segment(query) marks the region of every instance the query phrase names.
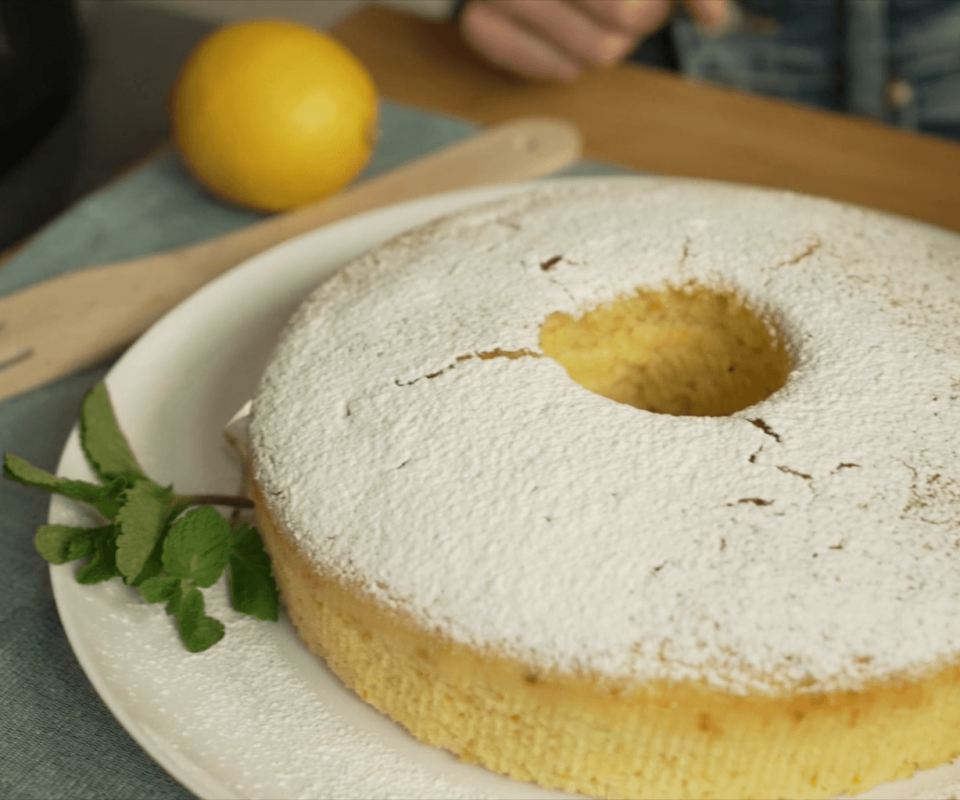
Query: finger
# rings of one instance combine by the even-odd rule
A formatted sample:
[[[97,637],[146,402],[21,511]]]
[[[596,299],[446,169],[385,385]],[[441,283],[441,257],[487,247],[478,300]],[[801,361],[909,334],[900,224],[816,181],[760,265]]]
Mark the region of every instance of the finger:
[[[563,51],[528,30],[511,17],[504,14],[492,3],[475,0],[467,5],[461,17],[460,26],[464,38],[473,48],[490,61],[508,70],[528,77],[567,80],[575,79],[580,71],[580,64]]]
[[[582,11],[611,29],[636,37],[645,37],[663,27],[669,19],[673,10],[674,0],[575,0]]]
[[[582,11],[575,3],[568,0],[482,0],[504,13],[545,41],[566,53],[582,64],[610,64],[623,58],[633,48],[635,37],[611,29]]]
[[[699,24],[706,28],[715,30],[722,29],[725,25],[731,12],[730,5],[730,0],[684,0],[687,10]]]

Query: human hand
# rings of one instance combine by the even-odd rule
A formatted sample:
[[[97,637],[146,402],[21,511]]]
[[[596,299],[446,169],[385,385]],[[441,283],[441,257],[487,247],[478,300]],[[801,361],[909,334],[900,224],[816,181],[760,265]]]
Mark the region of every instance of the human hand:
[[[625,58],[640,40],[666,25],[679,0],[469,0],[461,14],[460,27],[465,40],[485,58],[503,68],[528,77],[567,80],[575,79],[585,66],[613,64]],[[698,23],[707,28],[720,28],[726,20],[730,0],[683,0],[683,4]]]

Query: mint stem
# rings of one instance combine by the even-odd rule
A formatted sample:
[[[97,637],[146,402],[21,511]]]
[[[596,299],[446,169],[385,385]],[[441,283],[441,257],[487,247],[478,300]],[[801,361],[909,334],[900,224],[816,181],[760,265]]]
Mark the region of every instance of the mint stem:
[[[191,505],[206,505],[226,507],[245,508],[253,508],[254,504],[252,500],[239,496],[210,494],[212,495],[189,495],[184,498],[189,501]]]

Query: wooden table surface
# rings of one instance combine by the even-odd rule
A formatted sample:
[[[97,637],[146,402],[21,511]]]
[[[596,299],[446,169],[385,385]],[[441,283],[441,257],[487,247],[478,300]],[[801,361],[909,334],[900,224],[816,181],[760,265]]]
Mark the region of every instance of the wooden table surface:
[[[365,63],[385,98],[487,124],[525,115],[544,114],[568,119],[578,125],[584,136],[586,157],[614,162],[648,172],[727,180],[795,190],[886,210],[960,231],[960,143],[899,130],[869,121],[719,88],[659,70],[630,65],[595,70],[569,85],[521,80],[490,67],[468,49],[452,24],[428,21],[381,7],[367,6],[337,25],[332,32]]]

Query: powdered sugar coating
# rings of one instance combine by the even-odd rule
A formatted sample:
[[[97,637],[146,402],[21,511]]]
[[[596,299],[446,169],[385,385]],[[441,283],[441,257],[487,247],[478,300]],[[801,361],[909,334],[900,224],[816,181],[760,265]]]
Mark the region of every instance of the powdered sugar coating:
[[[894,675],[911,674],[960,659],[960,247],[905,221],[811,197],[693,181],[618,179],[547,188],[448,218],[405,235],[350,264],[316,291],[293,318],[255,398],[251,433],[257,476],[281,522],[315,561],[432,628],[468,645],[496,647],[531,664],[629,679],[701,679],[732,692],[848,689]],[[725,418],[670,417],[618,404],[579,387],[550,358],[462,358],[498,350],[538,352],[539,325],[554,311],[577,313],[638,288],[690,281],[738,292],[754,309],[778,320],[795,362],[786,386],[764,402]]]

